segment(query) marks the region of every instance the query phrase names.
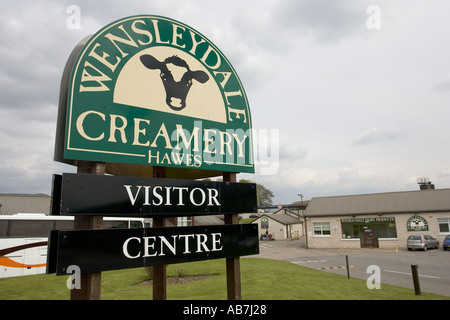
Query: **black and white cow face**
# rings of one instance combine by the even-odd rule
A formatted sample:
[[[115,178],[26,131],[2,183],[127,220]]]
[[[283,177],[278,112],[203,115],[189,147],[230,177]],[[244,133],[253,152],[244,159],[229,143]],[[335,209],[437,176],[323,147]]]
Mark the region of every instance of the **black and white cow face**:
[[[182,59],[177,56],[168,57],[162,62],[151,55],[145,54],[140,57],[142,64],[149,69],[158,69],[162,72],[160,74],[166,93],[166,103],[172,110],[179,111],[186,107],[186,98],[193,83],[192,80],[195,80],[201,83],[205,83],[209,80],[209,76],[203,71],[191,71],[187,63]],[[173,69],[184,69],[180,74],[182,74],[181,79],[175,79],[174,77],[175,73]]]

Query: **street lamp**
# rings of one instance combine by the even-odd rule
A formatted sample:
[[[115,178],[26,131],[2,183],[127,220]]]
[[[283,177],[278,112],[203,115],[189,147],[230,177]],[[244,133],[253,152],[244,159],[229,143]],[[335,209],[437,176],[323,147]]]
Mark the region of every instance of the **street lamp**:
[[[299,194],[297,195],[301,197],[302,210],[303,212],[303,199],[304,195],[303,194]]]
[[[302,212],[302,216],[304,220],[305,238],[305,248],[308,248],[308,241],[307,224],[307,220],[304,211],[303,212],[304,206],[303,199],[304,195],[303,194],[299,194],[297,195],[301,197]]]

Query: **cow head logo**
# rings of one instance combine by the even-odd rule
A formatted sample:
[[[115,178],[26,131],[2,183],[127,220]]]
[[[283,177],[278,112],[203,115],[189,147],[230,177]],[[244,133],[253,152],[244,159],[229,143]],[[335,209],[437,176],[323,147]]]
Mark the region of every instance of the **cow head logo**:
[[[424,218],[420,216],[416,215],[408,219],[407,224],[407,230],[410,231],[427,231],[429,230],[428,225],[428,223],[425,218]]]
[[[160,76],[166,92],[166,103],[172,110],[179,111],[186,107],[186,98],[192,85],[194,79],[200,83],[204,83],[208,81],[209,77],[205,72],[200,70],[196,71],[191,71],[186,61],[176,56],[172,56],[167,58],[161,62],[153,56],[148,54],[140,56],[140,60],[146,68],[154,70],[160,70]],[[181,79],[175,79],[174,74],[175,76],[174,68],[182,71]]]

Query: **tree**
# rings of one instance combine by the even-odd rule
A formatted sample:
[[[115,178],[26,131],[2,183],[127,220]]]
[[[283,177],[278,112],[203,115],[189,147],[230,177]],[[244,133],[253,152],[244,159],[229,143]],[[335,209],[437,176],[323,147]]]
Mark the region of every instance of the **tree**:
[[[264,185],[256,183],[257,195],[257,206],[268,206],[272,205],[272,201],[274,196],[273,192],[264,186]],[[240,183],[253,183],[252,181],[244,179],[239,180]]]

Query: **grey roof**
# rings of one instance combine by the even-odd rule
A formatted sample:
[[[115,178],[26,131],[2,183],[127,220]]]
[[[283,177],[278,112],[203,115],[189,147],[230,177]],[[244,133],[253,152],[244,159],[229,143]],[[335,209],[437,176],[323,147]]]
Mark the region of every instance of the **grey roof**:
[[[296,201],[291,204],[293,206],[302,206],[302,205],[306,206],[308,205],[310,200],[302,200],[304,201],[298,200],[300,201]]]
[[[223,216],[211,215],[207,215],[203,216],[195,216],[194,219],[194,225],[223,225],[224,223]]]
[[[306,216],[324,216],[372,214],[385,213],[403,213],[438,212],[450,212],[450,189],[432,189],[428,190],[424,190],[397,192],[369,194],[340,196],[322,197],[312,198],[305,212]]]
[[[20,213],[43,213],[47,215],[50,213],[50,196],[43,194],[22,194],[0,193],[0,215],[10,215]]]

